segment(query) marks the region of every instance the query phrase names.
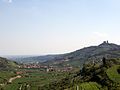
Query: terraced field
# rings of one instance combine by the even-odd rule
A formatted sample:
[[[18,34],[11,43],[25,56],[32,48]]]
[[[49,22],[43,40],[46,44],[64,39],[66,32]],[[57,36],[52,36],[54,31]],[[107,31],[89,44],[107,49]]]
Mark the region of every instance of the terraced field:
[[[69,89],[65,89],[68,90],[104,90],[100,87],[102,86],[100,85],[95,82],[86,82],[81,84],[80,84],[73,87]]]
[[[14,72],[10,71],[0,71],[0,90],[1,90],[5,87],[7,83],[10,78],[15,76],[16,74]],[[11,88],[11,90],[12,90],[12,89]]]
[[[83,82],[80,86],[79,84],[79,90],[100,90],[101,86],[95,82],[88,82],[84,83]]]
[[[23,77],[19,78],[18,78],[14,80],[11,84],[7,84],[4,88],[4,90],[38,90],[39,86],[41,86],[45,84],[47,84],[53,81],[58,80],[66,76],[68,74],[63,73],[53,72],[45,73],[47,72],[31,72],[27,73],[21,76]]]
[[[0,84],[2,84],[8,81],[9,79],[10,78],[15,76],[16,74],[14,72],[8,71],[0,71]]]
[[[120,85],[120,74],[118,72],[119,67],[120,69],[120,65],[117,65],[113,66],[106,71],[107,75],[109,78],[111,80],[116,83],[119,83]]]

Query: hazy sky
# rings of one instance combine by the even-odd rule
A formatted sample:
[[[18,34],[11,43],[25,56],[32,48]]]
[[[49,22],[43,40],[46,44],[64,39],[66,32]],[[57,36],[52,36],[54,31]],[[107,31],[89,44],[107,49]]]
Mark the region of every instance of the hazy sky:
[[[14,55],[41,54],[62,53],[73,51],[80,48],[92,45],[97,45],[101,43],[105,40],[108,40],[113,43],[120,44],[120,0],[0,0],[0,55]]]

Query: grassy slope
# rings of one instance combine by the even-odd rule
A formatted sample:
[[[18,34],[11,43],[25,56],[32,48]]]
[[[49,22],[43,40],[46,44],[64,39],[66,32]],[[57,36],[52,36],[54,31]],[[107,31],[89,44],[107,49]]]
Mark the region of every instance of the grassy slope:
[[[38,87],[41,86],[46,85],[44,84],[49,84],[49,83],[60,79],[65,77],[67,74],[63,73],[54,72],[50,73],[42,72],[29,72],[31,73],[27,73],[27,77],[26,75],[24,76],[23,74],[23,77],[15,80],[15,81],[12,82],[14,83],[6,85],[5,90],[15,90],[21,87],[22,84],[22,90],[24,87],[25,89],[27,85],[31,86],[30,87],[29,86],[30,90],[38,90]]]
[[[8,60],[8,59],[0,57],[0,70],[7,70],[14,69],[18,67],[18,64],[16,62]]]
[[[79,84],[74,86],[74,87],[67,89],[64,90],[100,90],[101,89],[102,90],[101,85],[100,85],[95,82],[84,82],[86,83]]]
[[[12,84],[7,84],[4,89],[7,90],[16,90],[21,87],[24,89],[29,85],[29,86],[31,86],[26,89],[30,88],[30,90],[38,90],[38,88],[42,87],[43,88],[39,90],[63,90],[66,88],[66,90],[77,90],[76,88],[80,88],[78,90],[100,90],[107,90],[109,89],[103,89],[103,84],[106,84],[106,87],[110,86],[109,90],[116,90],[120,90],[120,88],[116,85],[120,85],[120,84],[114,85],[114,83],[119,83],[120,79],[120,75],[117,71],[117,70],[120,66],[120,65],[116,65],[118,60],[119,63],[119,59],[117,60],[118,59],[112,60],[111,58],[110,62],[108,59],[108,63],[107,65],[111,67],[107,67],[102,65],[94,65],[94,66],[90,64],[91,65],[86,65],[85,68],[86,68],[84,72],[78,72],[71,75],[73,76],[68,75],[68,73],[51,72],[49,73],[43,72],[45,71],[29,70],[32,72],[27,72],[21,76],[23,76],[24,77],[15,80]],[[2,72],[4,73],[0,73],[0,76],[4,78],[9,78],[13,76],[14,74],[15,73],[6,72]],[[82,79],[81,77],[81,73],[83,73]],[[98,79],[98,76],[103,77]],[[112,83],[108,83],[111,81],[113,81]],[[113,85],[108,85],[111,84]],[[107,76],[106,74],[107,72]]]
[[[119,67],[120,69],[120,65],[116,65],[114,66],[113,66],[106,71],[107,74],[110,80],[114,81],[112,82],[120,83],[120,75],[117,70]]]

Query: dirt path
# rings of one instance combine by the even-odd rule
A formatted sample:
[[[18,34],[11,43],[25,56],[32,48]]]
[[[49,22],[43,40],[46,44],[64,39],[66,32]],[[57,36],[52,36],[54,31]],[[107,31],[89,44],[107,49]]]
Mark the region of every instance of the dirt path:
[[[12,81],[18,78],[22,78],[21,77],[20,75],[13,77],[8,80],[9,83],[12,83]]]

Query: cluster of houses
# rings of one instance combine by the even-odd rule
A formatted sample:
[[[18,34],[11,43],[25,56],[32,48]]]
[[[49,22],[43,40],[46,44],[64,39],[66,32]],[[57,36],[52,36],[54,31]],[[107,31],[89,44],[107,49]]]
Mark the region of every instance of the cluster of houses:
[[[55,67],[57,68],[54,67],[52,68],[47,68],[46,71],[49,72],[53,71],[60,72],[68,72],[72,70],[74,68],[70,67],[65,67],[61,68]]]
[[[33,68],[36,69],[43,69],[47,72],[53,72],[51,71],[62,72],[67,72],[72,70],[74,68],[70,66],[61,67],[53,66],[49,66],[36,64],[25,64],[20,67],[20,68],[33,69]]]
[[[46,68],[48,67],[44,65],[34,64],[25,64],[20,67],[22,68],[29,68],[27,69],[32,68]]]

